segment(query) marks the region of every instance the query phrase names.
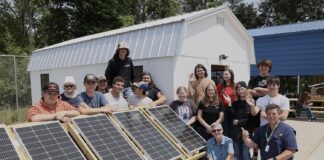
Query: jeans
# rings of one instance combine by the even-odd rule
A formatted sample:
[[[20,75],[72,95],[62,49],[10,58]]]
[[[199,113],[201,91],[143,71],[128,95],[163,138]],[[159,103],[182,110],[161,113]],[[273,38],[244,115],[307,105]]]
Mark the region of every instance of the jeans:
[[[305,106],[304,104],[303,109],[303,111],[305,111],[307,115],[308,119],[314,118],[315,116],[311,111],[310,107],[309,109],[310,106]]]
[[[234,150],[234,155],[236,160],[250,160],[250,156],[249,149],[244,143],[245,142],[235,142],[234,140],[233,144]]]
[[[124,88],[122,92],[123,92],[123,95],[125,99],[129,98],[130,96],[134,95],[133,91],[131,87],[127,87],[125,88]]]

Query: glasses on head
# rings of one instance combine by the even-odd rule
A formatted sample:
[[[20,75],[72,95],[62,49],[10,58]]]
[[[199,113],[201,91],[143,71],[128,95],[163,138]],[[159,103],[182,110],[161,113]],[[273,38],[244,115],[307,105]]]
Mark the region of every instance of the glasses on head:
[[[73,88],[75,86],[73,85],[64,85],[64,87],[69,88]]]
[[[212,132],[219,132],[223,130],[221,129],[214,129],[216,130],[212,130]]]
[[[87,84],[92,85],[96,84],[96,82],[94,81],[86,81]]]

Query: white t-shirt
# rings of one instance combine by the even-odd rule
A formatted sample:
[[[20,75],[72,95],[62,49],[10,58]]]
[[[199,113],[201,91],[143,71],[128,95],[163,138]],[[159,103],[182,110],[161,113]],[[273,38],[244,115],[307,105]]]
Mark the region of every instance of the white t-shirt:
[[[137,97],[139,96],[134,95],[130,96],[127,100],[129,105],[136,106],[134,107],[144,106],[146,107],[150,105],[150,103],[154,102],[152,101],[153,100],[149,98],[145,96],[146,97],[141,98]]]
[[[261,111],[266,111],[266,106],[270,104],[275,104],[279,106],[282,112],[283,111],[288,110],[289,112],[290,108],[289,99],[286,97],[280,94],[279,94],[275,97],[271,97],[268,95],[258,98],[257,102],[256,103],[257,106],[260,107]],[[268,123],[268,120],[266,118],[262,117],[260,117],[260,126],[262,126]]]
[[[126,110],[130,108],[128,108],[128,104],[127,102],[123,96],[115,97],[111,94],[111,92],[107,93],[104,94],[109,104],[112,105],[113,108],[119,110]]]

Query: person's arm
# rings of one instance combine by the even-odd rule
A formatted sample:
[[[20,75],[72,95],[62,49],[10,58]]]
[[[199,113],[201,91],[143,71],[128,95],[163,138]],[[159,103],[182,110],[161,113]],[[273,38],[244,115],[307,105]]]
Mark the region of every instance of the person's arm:
[[[56,114],[33,114],[35,115],[31,115],[29,121],[32,122],[38,122],[47,121],[56,120]]]
[[[67,117],[72,117],[80,115],[80,112],[77,110],[72,110],[68,111],[61,111],[59,112],[63,112],[66,118]]]
[[[281,108],[280,120],[286,120],[288,117],[290,109],[290,104],[289,99],[285,97],[285,98],[282,104],[281,105],[283,106],[280,106]]]
[[[250,148],[258,148],[257,144],[248,136],[250,136],[248,131],[246,130],[242,127],[241,126],[242,132],[242,138],[245,144]]]
[[[159,91],[157,95],[158,99],[154,101],[153,100],[152,106],[157,106],[163,104],[166,100],[166,96],[164,95],[160,92]]]
[[[296,150],[288,149],[285,150],[281,153],[279,155],[275,156],[277,160],[286,160],[290,158],[295,154]]]
[[[228,143],[228,149],[227,150],[228,154],[226,158],[226,160],[234,160],[234,154],[233,141],[231,138]]]
[[[130,58],[129,58],[131,65],[130,63],[131,68],[131,72],[130,75],[131,73],[130,77],[131,83],[135,82],[135,73],[132,59]]]
[[[219,117],[216,121],[216,123],[220,123],[220,125],[223,121],[224,119],[224,112],[219,112]]]
[[[92,108],[88,106],[88,105],[83,102],[81,102],[79,106],[79,110],[81,114],[90,115],[91,115],[99,113],[111,113],[112,111],[112,107],[108,105],[100,108]]]
[[[111,87],[112,87],[112,81],[114,77],[113,76],[112,72],[113,64],[112,60],[110,60],[105,71],[105,75],[106,77],[108,82],[108,86]]]
[[[191,119],[186,123],[189,125],[191,125],[195,123],[197,119],[197,116],[192,116]]]
[[[253,98],[249,96],[249,97],[246,98],[246,100],[247,104],[251,107],[250,108],[251,115],[256,116],[260,111],[260,107],[256,106],[255,103],[254,99]]]
[[[289,114],[289,110],[283,110],[282,112],[281,110],[280,119],[281,120],[287,120]]]
[[[210,132],[211,132],[212,129],[211,129],[210,125],[206,123],[206,122],[202,117],[202,113],[203,115],[202,110],[198,109],[197,116],[198,120],[203,127],[204,125],[204,128]]]

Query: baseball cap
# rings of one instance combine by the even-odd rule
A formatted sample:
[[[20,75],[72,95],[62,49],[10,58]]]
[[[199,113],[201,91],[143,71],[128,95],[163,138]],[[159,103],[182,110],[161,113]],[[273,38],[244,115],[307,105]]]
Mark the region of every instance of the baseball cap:
[[[59,88],[58,84],[57,84],[53,82],[49,82],[49,83],[45,85],[42,89],[42,91],[47,92],[55,92],[59,93]]]
[[[102,75],[100,77],[99,75],[98,81],[107,80],[106,77],[107,76]]]
[[[84,82],[87,81],[98,81],[97,77],[95,75],[91,74],[87,74],[84,78]]]
[[[118,49],[129,49],[128,46],[129,45],[125,42],[120,42],[118,45]]]
[[[137,83],[136,82],[132,84],[132,85],[136,87],[144,90],[145,91],[149,90],[148,89],[148,87],[147,83],[146,83],[142,81],[141,81]]]
[[[247,88],[247,85],[244,81],[240,81],[236,84],[236,88],[241,87]]]

